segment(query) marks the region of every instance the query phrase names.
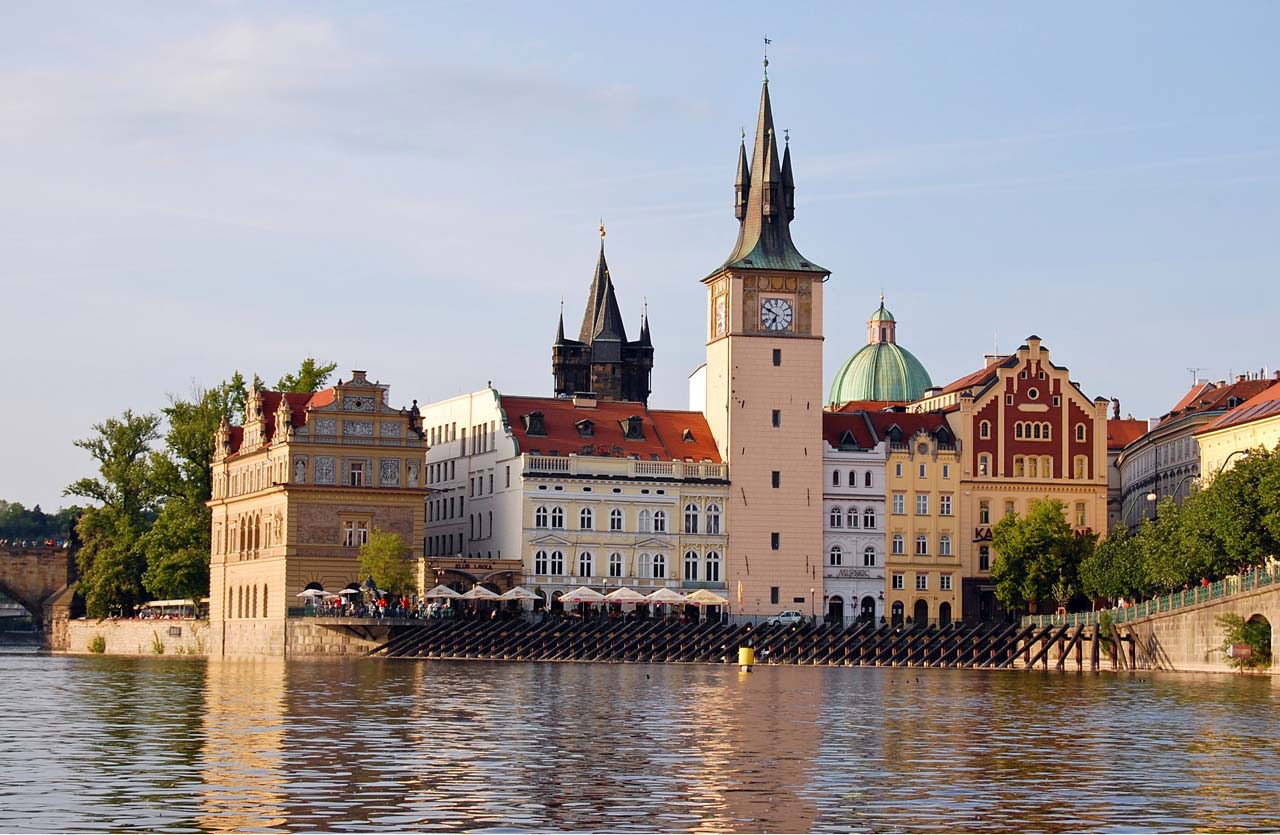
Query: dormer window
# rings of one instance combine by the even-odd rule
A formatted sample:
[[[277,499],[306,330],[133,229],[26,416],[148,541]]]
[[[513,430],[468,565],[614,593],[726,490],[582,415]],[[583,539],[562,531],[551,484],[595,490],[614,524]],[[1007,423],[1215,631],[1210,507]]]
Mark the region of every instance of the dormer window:
[[[544,422],[544,414],[538,411],[534,411],[521,417],[528,435],[546,436],[546,432]]]
[[[643,427],[643,419],[639,416],[633,415],[621,422],[624,433],[625,440],[644,440]]]
[[[851,431],[849,430],[845,430],[840,437],[838,445],[841,450],[855,450],[858,446],[856,441]]]
[[[694,442],[693,434],[691,429],[685,428],[682,432],[682,441],[688,443]]]
[[[589,419],[584,419],[577,422],[575,425],[581,437],[592,437],[594,434],[594,423]]]
[[[940,427],[935,431],[934,436],[938,443],[943,444],[950,444],[952,441],[952,437],[950,431],[945,427]]]
[[[889,428],[887,433],[889,438],[892,443],[901,443],[902,439],[902,430],[895,424]]]

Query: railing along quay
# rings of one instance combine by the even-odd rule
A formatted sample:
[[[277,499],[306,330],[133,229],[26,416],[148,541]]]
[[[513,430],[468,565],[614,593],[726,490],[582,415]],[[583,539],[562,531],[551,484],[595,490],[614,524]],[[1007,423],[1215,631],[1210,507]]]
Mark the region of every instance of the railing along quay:
[[[737,663],[739,647],[753,647],[758,665],[896,666],[917,667],[1010,668],[1044,662],[1043,653],[1033,657],[1030,647],[1038,642],[1042,648],[1065,637],[1064,626],[1038,627],[1014,623],[954,624],[943,627],[927,626],[909,627],[860,623],[846,627],[822,623],[791,626],[645,620],[619,622],[565,620],[534,623],[524,620],[434,620],[401,629],[388,641],[367,654],[396,658],[625,662],[637,663],[670,662]]]
[[[1253,570],[1230,576],[1208,585],[1200,585],[1122,607],[1066,614],[1026,616],[1022,618],[1022,624],[1044,627],[1055,625],[1086,626],[1098,624],[1100,616],[1105,612],[1110,614],[1113,623],[1122,624],[1163,612],[1169,612],[1251,591],[1280,582],[1280,563],[1274,563]]]

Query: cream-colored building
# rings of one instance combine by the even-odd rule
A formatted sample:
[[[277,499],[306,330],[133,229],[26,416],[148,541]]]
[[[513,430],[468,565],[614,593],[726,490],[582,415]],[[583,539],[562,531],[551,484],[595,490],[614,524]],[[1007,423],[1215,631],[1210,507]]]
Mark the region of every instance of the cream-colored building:
[[[823,572],[824,606],[822,611],[830,623],[847,624],[857,620],[878,620],[885,612],[885,461],[889,441],[877,436],[872,418],[865,412],[840,413],[827,411],[823,416],[824,506],[824,548],[826,557]]]
[[[296,595],[308,587],[334,591],[359,580],[358,549],[377,528],[400,534],[414,558],[421,556],[423,538],[423,459],[425,446],[416,409],[397,409],[388,404],[388,386],[368,380],[364,371],[354,371],[352,380],[315,393],[287,393],[250,389],[243,426],[231,427],[225,420],[216,435],[213,463],[210,595],[212,655],[284,654],[287,615],[300,605]]]
[[[427,456],[428,480],[434,490],[428,501],[426,530],[428,581],[467,586],[478,581],[502,588],[519,583],[553,599],[574,587],[588,586],[604,592],[623,586],[647,593],[663,586],[683,591],[708,587],[730,597],[725,571],[729,560],[727,519],[728,475],[703,415],[694,412],[648,409],[638,402],[597,400],[589,397],[549,398],[508,396],[491,388],[430,405],[423,412],[426,436],[434,440]]]
[[[1274,451],[1280,444],[1280,381],[1276,383],[1227,412],[1199,431],[1196,435],[1200,452],[1200,471],[1209,480],[1235,464],[1250,451],[1260,448]],[[1280,380],[1280,372],[1276,372],[1276,379]]]

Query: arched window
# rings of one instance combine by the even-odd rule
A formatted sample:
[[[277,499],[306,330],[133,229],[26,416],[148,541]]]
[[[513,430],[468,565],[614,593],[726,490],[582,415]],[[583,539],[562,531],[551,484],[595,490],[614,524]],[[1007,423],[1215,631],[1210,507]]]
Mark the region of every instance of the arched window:
[[[652,555],[642,552],[639,556],[638,576],[642,578],[649,578],[653,577],[653,560]]]
[[[550,556],[549,573],[555,575],[563,575],[565,571],[564,555],[561,551],[557,550],[552,552]]]
[[[865,508],[863,512],[863,528],[876,528],[876,514],[874,508]]]
[[[836,487],[840,486],[841,482],[840,477],[840,470],[832,470],[832,486]]]
[[[829,551],[829,565],[834,566],[842,566],[842,548],[838,545],[834,545]]]
[[[684,508],[684,532],[688,534],[694,534],[698,533],[699,523],[699,509],[696,503],[689,502]]]
[[[688,550],[684,556],[684,580],[693,582],[698,580],[699,566],[700,561],[699,556],[694,550]]]
[[[1077,423],[1075,429],[1075,441],[1082,442],[1086,440],[1086,427],[1084,423]]]
[[[979,524],[986,525],[990,524],[990,502],[984,499],[979,502]]]
[[[544,506],[539,506],[535,512],[535,528],[548,528],[548,509]]]
[[[939,556],[951,556],[951,537],[948,535],[941,535],[939,542]]]
[[[1013,463],[1014,471],[1013,473],[1014,477],[1024,477],[1026,474],[1025,460],[1023,456],[1014,456]]]
[[[589,552],[580,552],[578,559],[578,576],[581,578],[588,578],[594,576],[594,566],[593,555]]]
[[[842,514],[839,508],[833,508],[829,515],[829,526],[833,528],[838,528],[842,527]]]
[[[846,512],[847,527],[852,528],[859,528],[859,520],[858,509],[855,507],[849,507]]]
[[[534,573],[540,575],[544,575],[548,574],[548,556],[545,550],[540,550],[535,553],[534,566]]]
[[[665,511],[658,510],[653,514],[653,528],[654,532],[663,533],[667,532],[667,515]]]
[[[580,512],[580,530],[592,530],[594,526],[593,512],[591,508],[583,508]]]
[[[857,474],[856,470],[848,470],[848,486],[852,487],[856,487],[858,483]]]
[[[708,551],[706,555],[706,566],[705,579],[709,582],[720,582],[721,559],[720,554],[715,551]]]
[[[610,512],[610,531],[621,531],[624,529],[623,520],[623,513],[621,509],[614,508]]]
[[[610,554],[609,559],[609,576],[612,578],[618,578],[623,576],[623,559],[620,553],[615,552]]]
[[[872,567],[876,566],[877,556],[876,550],[874,546],[867,546],[864,550],[864,567]]]
[[[1079,455],[1074,457],[1074,478],[1078,479],[1082,479],[1086,478],[1087,468],[1087,456]]]
[[[1015,422],[1015,439],[1022,439],[1024,436],[1024,424],[1021,422]]]
[[[904,536],[900,533],[895,533],[892,538],[892,553],[896,555],[902,555],[905,553],[904,546]]]
[[[991,459],[989,454],[983,454],[979,456],[979,465],[978,467],[980,476],[987,476],[991,474]]]
[[[1045,422],[1047,423],[1042,424],[1042,435],[1043,439],[1047,440],[1051,440],[1052,436],[1052,424]]]
[[[667,575],[665,554],[653,554],[653,577],[656,579],[665,579]]]
[[[928,554],[928,540],[926,535],[921,534],[916,537],[916,555],[924,556]]]
[[[864,486],[869,488],[873,486],[873,479],[872,470],[867,470],[864,475]]]
[[[706,509],[705,519],[706,534],[720,534],[720,509],[718,504],[709,504]]]
[[[989,439],[991,432],[991,426],[990,421],[984,420],[979,423],[979,437],[983,439]]]
[[[1044,478],[1054,478],[1053,463],[1053,457],[1046,455],[1040,457],[1040,475]]]
[[[555,507],[551,509],[551,527],[555,529],[563,529],[565,526],[565,516],[563,508],[559,507]]]
[[[648,510],[642,510],[639,514],[639,532],[651,532],[653,528],[653,521],[652,512]]]

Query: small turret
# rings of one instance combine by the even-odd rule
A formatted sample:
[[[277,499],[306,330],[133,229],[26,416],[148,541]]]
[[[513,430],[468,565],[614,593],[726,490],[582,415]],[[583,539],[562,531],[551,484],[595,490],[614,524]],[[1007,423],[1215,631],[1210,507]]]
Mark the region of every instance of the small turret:
[[[740,130],[740,149],[737,176],[735,183],[735,216],[740,221],[745,220],[750,190],[750,173],[745,146],[745,130]]]
[[[781,174],[782,183],[783,203],[785,207],[787,222],[793,221],[795,215],[794,184],[789,146],[789,131],[784,130],[784,140],[785,146]]]

